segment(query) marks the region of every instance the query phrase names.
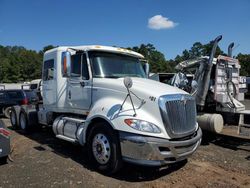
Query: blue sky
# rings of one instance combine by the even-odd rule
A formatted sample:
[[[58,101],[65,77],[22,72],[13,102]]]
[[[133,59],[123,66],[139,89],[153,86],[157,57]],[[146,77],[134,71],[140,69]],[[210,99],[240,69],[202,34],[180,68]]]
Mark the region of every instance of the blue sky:
[[[223,34],[223,39],[219,44],[225,52],[230,42],[235,42],[236,47],[234,51],[234,55],[240,53],[250,53],[250,0],[185,0],[115,0],[95,0],[90,1],[78,0],[15,0],[0,0],[0,45],[21,45],[29,49],[40,50],[45,46],[50,44],[55,45],[82,45],[89,44],[112,45],[126,47],[138,46],[142,43],[152,43],[160,51],[165,55],[166,59],[173,58],[185,49],[189,49],[193,43],[198,41],[206,43],[213,39],[218,35]],[[148,22],[152,17],[150,28]]]

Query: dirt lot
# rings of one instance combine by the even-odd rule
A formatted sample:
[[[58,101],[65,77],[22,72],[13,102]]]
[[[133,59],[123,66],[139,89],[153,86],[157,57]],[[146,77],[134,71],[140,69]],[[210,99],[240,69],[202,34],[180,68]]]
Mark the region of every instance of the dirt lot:
[[[8,119],[0,118],[0,122],[10,129],[12,133],[12,138],[11,140],[13,151],[11,155],[13,162],[0,166],[0,188],[3,187],[246,187],[250,188],[250,140],[235,138],[228,136],[218,136],[203,142],[197,152],[185,163],[171,166],[160,169],[156,168],[148,168],[126,164],[119,173],[111,177],[103,175],[93,170],[87,163],[86,153],[84,153],[84,149],[79,146],[71,144],[55,138],[51,130],[45,129],[37,131],[31,134],[25,135],[20,132],[12,131],[10,127],[10,123]]]

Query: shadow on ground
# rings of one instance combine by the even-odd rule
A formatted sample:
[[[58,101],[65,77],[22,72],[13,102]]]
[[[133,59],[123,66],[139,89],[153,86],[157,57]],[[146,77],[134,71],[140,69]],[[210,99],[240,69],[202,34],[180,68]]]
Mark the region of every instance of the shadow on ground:
[[[207,145],[211,143],[212,143],[218,146],[236,151],[237,150],[243,150],[249,152],[250,152],[250,139],[246,139],[232,136],[226,135],[222,135],[218,134],[218,135],[211,133],[207,132],[203,132],[202,145]]]
[[[39,146],[35,146],[34,149],[42,153],[45,152],[53,152],[60,156],[64,158],[70,158],[81,165],[89,170],[94,171],[94,170],[88,159],[86,148],[79,145],[75,145],[71,143],[58,139],[54,135],[54,134],[50,128],[37,128],[30,133],[25,133],[19,130],[13,130],[11,126],[7,127],[7,128],[16,132],[17,134],[22,135],[40,144]],[[164,167],[159,168],[155,167],[146,167],[129,164],[125,163],[120,171],[114,175],[110,176],[110,177],[125,181],[134,182],[150,181],[169,174],[178,170],[185,166],[187,162],[185,159],[184,161]],[[0,118],[0,124],[6,124],[4,123]]]
[[[177,171],[185,166],[187,162],[187,160],[185,160],[176,164],[172,164],[161,168],[151,167],[146,167],[138,166],[130,164],[125,164],[122,170],[118,173],[113,176],[112,177],[117,179],[131,182],[135,182],[150,181],[160,178],[160,177],[168,175],[176,171]]]

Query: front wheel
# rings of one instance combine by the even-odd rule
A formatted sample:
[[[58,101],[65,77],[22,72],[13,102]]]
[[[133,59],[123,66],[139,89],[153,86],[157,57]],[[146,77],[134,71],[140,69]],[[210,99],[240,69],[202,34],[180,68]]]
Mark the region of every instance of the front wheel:
[[[119,142],[118,137],[116,133],[108,124],[104,122],[99,122],[101,123],[96,123],[92,129],[91,130],[88,139],[87,147],[88,149],[89,158],[95,167],[102,172],[106,174],[111,174],[117,172],[121,166],[122,162]]]

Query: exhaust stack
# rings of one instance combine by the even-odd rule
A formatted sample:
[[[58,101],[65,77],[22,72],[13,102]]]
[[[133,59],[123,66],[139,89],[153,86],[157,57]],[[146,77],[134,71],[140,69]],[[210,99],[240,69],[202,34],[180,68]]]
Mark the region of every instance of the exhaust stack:
[[[231,57],[232,57],[232,50],[234,46],[234,42],[230,43],[230,45],[228,47],[228,56]]]
[[[214,41],[213,47],[207,63],[202,63],[200,68],[198,69],[201,70],[205,70],[203,73],[203,74],[198,81],[198,88],[196,97],[196,101],[197,105],[203,108],[205,104],[205,100],[207,95],[211,73],[212,68],[213,64],[212,64],[214,56],[215,56],[216,50],[219,42],[222,38],[222,35],[219,35]]]

